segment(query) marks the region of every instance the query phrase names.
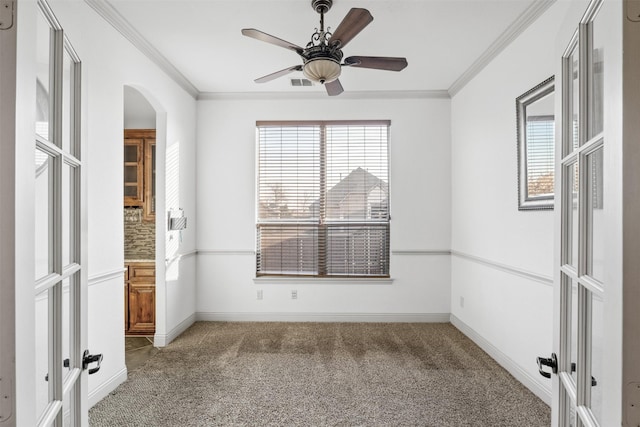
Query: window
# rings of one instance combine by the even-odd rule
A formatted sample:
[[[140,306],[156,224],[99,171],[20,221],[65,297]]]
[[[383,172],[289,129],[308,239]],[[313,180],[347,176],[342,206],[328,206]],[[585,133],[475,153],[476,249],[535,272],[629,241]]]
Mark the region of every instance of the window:
[[[257,122],[258,157],[257,208],[257,275],[300,275],[324,277],[389,277],[389,197],[388,174],[388,121],[362,122]]]
[[[527,188],[527,194],[529,198],[552,196],[554,191],[554,163],[555,127],[554,116],[527,116],[526,128]]]
[[[554,79],[552,76],[516,99],[518,139],[518,191],[519,195],[518,206],[519,210],[544,209],[553,209],[554,197],[554,158],[555,136],[554,109]]]

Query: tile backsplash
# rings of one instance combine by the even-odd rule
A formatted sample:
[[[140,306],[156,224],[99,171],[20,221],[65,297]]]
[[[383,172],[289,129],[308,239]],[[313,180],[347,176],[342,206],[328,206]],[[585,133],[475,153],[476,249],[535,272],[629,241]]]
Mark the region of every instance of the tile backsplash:
[[[151,260],[155,259],[155,252],[156,248],[155,241],[155,222],[151,221],[142,221],[142,208],[124,208],[124,256],[125,260],[132,259],[146,259]]]

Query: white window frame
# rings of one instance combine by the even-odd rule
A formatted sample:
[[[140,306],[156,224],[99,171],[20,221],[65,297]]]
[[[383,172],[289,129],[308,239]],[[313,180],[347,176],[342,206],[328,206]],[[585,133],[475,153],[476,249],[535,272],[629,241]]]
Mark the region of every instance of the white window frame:
[[[350,222],[338,220],[326,222],[322,215],[319,222],[315,221],[306,222],[296,221],[300,225],[307,225],[319,227],[319,231],[326,230],[332,226],[359,225],[378,225],[385,228],[386,238],[384,245],[386,274],[377,275],[357,274],[329,274],[322,264],[322,260],[328,255],[321,254],[319,249],[317,261],[319,265],[317,274],[283,274],[265,273],[260,271],[260,228],[272,225],[285,224],[289,225],[290,221],[278,221],[261,219],[259,213],[260,202],[259,198],[260,184],[259,158],[260,154],[259,135],[257,135],[256,162],[257,167],[256,174],[257,178],[256,195],[256,232],[258,237],[256,243],[256,280],[265,282],[291,278],[297,281],[302,280],[328,280],[333,282],[345,280],[349,282],[369,281],[385,283],[390,283],[390,226],[389,201],[387,218],[382,221],[375,221],[371,220]],[[387,181],[389,173],[389,140],[388,136],[390,121],[386,120],[376,120],[354,121],[344,120],[346,121],[302,121],[272,122],[256,122],[257,128],[269,126],[319,126],[324,129],[330,126],[364,126],[387,126],[386,165]],[[320,159],[320,165],[326,165],[326,143],[323,136],[321,136]],[[320,205],[324,205],[327,191],[320,177]],[[389,183],[387,182],[387,200],[389,200]],[[321,248],[328,250],[328,243]],[[325,133],[322,129],[321,135]]]

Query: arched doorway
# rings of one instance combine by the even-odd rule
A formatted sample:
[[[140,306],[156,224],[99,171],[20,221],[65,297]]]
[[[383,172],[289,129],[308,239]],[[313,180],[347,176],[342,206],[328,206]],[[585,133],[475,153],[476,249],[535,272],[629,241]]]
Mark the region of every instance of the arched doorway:
[[[164,334],[164,324],[165,256],[164,197],[162,197],[164,186],[164,149],[166,137],[166,115],[159,104],[141,87],[124,85],[123,96],[124,111],[123,124],[124,173],[123,192],[124,223],[125,301],[124,324],[126,364],[129,370],[133,369],[153,353],[157,334]]]

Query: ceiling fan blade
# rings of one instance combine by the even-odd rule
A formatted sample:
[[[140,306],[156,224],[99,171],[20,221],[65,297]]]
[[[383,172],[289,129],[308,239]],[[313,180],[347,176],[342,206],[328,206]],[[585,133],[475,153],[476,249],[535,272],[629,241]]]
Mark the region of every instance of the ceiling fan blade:
[[[336,96],[342,93],[344,90],[339,80],[337,79],[331,82],[323,84],[326,88],[327,94],[330,96]]]
[[[274,80],[275,79],[288,74],[295,71],[299,71],[303,70],[301,65],[296,65],[270,74],[259,78],[254,81],[257,83],[263,83]]]
[[[341,49],[369,24],[373,21],[373,17],[368,10],[361,8],[352,8],[345,17],[332,34],[330,41],[330,45],[339,45],[340,50]]]
[[[268,34],[256,29],[250,28],[248,29],[242,29],[242,34],[249,37],[272,44],[292,50],[299,54],[303,53],[303,48],[294,44],[276,37]]]
[[[344,65],[354,67],[376,69],[394,71],[400,71],[408,65],[406,58],[394,57],[382,57],[360,56],[354,56],[344,59]]]

